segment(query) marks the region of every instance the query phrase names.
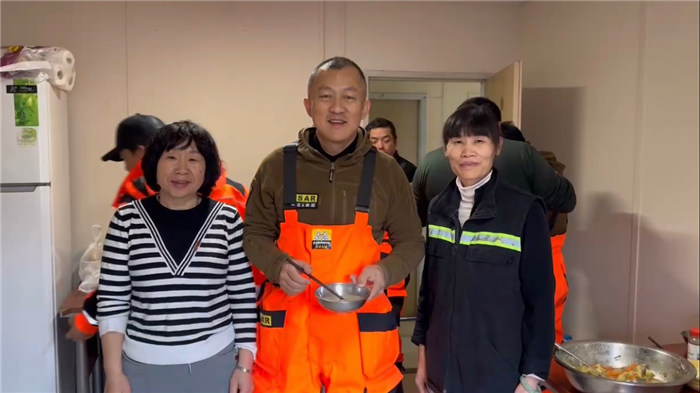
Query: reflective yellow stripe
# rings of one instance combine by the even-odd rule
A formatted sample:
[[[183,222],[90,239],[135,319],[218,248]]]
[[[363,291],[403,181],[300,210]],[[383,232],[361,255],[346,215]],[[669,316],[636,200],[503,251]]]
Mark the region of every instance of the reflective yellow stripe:
[[[449,228],[440,226],[432,225],[428,225],[428,237],[441,240],[455,244],[455,231]]]
[[[483,245],[499,247],[521,252],[521,242],[520,238],[509,234],[488,232],[463,232],[459,244],[466,245]]]

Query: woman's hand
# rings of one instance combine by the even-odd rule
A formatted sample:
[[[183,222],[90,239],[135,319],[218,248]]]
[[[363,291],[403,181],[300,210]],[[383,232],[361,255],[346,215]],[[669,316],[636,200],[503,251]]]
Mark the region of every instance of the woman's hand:
[[[234,370],[234,372],[230,380],[229,393],[252,393],[254,389],[254,384],[251,372],[253,368],[254,358],[251,351],[243,348],[238,348],[238,355],[237,366]],[[239,366],[250,371],[248,372],[244,372],[237,367]]]
[[[252,393],[254,389],[254,385],[252,375],[251,373],[246,373],[236,368],[230,380],[229,393]]]
[[[539,380],[531,376],[526,376],[523,382],[521,379],[521,384],[520,382],[513,393],[524,393],[541,392],[539,386]],[[531,389],[528,389],[523,385],[524,383],[528,385]]]
[[[122,351],[124,334],[116,332],[108,332],[102,336],[103,362],[106,376],[105,393],[130,393],[131,389],[127,378],[123,372],[122,365]]]
[[[418,365],[416,373],[415,382],[418,388],[418,393],[432,393],[427,384],[428,379],[427,378],[425,347],[424,345],[419,345],[418,352]]]
[[[106,375],[105,389],[104,393],[130,393],[131,391],[129,383],[127,378],[123,373],[116,375]]]

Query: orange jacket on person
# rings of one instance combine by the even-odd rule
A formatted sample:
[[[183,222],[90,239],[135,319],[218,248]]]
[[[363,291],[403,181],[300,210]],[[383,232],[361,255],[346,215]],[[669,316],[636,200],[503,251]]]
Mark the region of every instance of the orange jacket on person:
[[[409,278],[408,276],[407,278],[385,289],[387,297],[393,302],[398,300],[392,298],[407,298],[407,285]],[[385,234],[383,241],[379,246],[381,258],[385,257],[391,253],[392,248],[388,241],[390,240],[387,232]],[[399,354],[396,361],[397,365],[402,365],[405,359],[404,353],[402,351],[402,343],[400,335],[399,337]],[[401,306],[396,310],[391,311],[396,312],[397,324],[400,320],[400,315],[403,309],[403,305],[404,299],[400,299]]]
[[[388,297],[407,297],[406,282],[408,281],[405,279],[391,286],[386,289],[386,293]],[[388,233],[385,233],[383,242],[379,246],[380,252],[382,258],[390,254],[392,248],[388,241],[389,240]]]
[[[226,177],[226,171],[222,165],[220,176],[208,198],[234,206],[243,219],[245,214],[245,205],[247,201],[248,191],[245,186]],[[130,172],[123,181],[112,204],[115,209],[127,203],[145,198],[156,194],[156,192],[150,189],[146,183],[143,171],[141,165],[140,161]]]
[[[566,272],[566,266],[562,250],[566,240],[568,219],[566,213],[547,211],[547,218],[550,224],[550,231],[554,271],[556,284],[555,299],[555,339],[557,343],[563,342],[564,334],[562,321],[565,305],[569,291],[569,287]],[[558,175],[562,175],[566,166],[557,159],[554,153],[547,151],[539,151]]]
[[[243,220],[245,216],[245,207],[248,196],[248,191],[246,187],[239,183],[227,178],[224,167],[222,166],[220,175],[209,197],[214,200],[233,206],[239,213]],[[116,208],[133,201],[142,199],[157,194],[147,186],[140,161],[130,172],[125,178],[120,186],[112,206]],[[97,305],[95,291],[87,294],[83,308],[83,312],[75,316],[74,325],[79,331],[88,336],[96,334],[98,330],[96,318]],[[260,274],[255,268],[253,273]]]

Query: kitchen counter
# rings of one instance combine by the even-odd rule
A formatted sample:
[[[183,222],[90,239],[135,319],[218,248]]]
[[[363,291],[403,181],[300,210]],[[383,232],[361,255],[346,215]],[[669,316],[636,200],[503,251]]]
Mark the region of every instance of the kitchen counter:
[[[567,379],[563,367],[559,365],[556,361],[552,360],[550,371],[550,375],[547,381],[550,385],[560,393],[580,393],[580,391],[573,388]],[[671,344],[663,346],[665,350],[684,356],[685,356],[687,348],[685,342],[680,344]],[[685,385],[682,391],[681,389],[681,393],[698,393]]]

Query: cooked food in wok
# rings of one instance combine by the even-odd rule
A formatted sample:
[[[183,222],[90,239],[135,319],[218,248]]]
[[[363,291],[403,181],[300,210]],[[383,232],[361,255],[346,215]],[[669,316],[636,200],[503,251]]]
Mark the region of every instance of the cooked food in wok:
[[[649,370],[648,365],[634,363],[626,367],[620,368],[616,368],[609,366],[604,366],[599,364],[595,364],[591,367],[583,366],[580,367],[580,371],[594,376],[598,376],[625,382],[637,382],[648,383],[663,382],[655,378],[655,374]]]

